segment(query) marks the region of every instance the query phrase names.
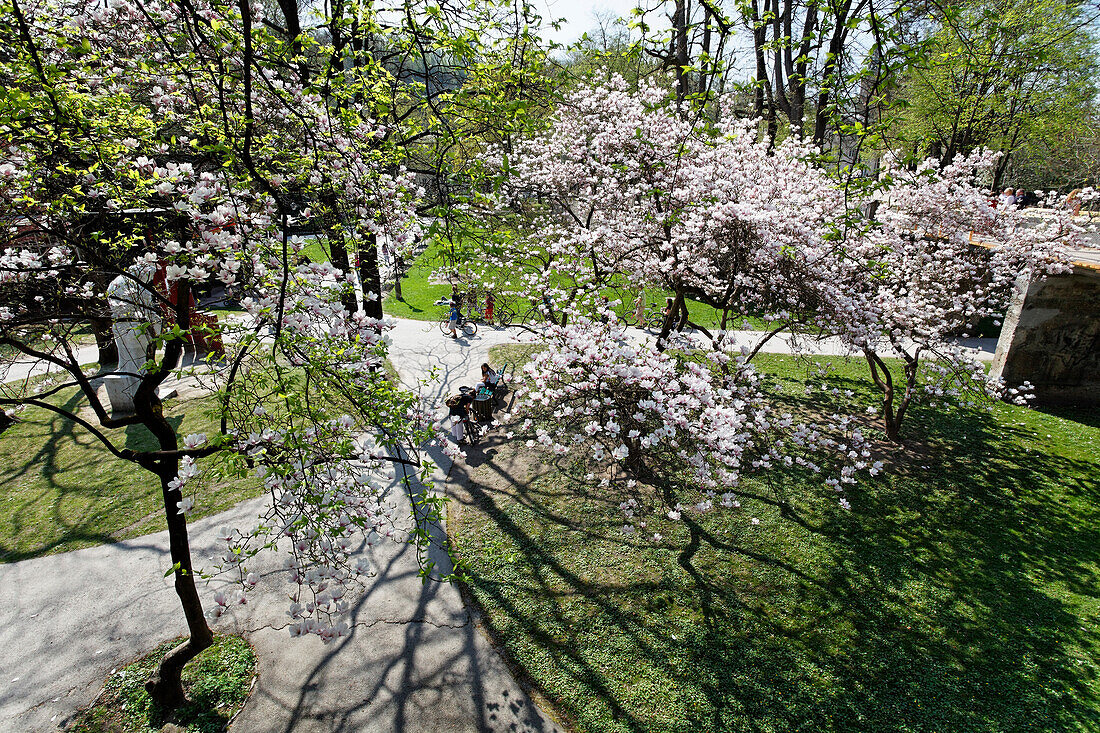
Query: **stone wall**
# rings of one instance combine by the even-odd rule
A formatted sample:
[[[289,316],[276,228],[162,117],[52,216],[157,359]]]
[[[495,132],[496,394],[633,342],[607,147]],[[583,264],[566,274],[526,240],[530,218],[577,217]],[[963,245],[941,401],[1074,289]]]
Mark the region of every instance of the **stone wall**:
[[[1100,405],[1100,268],[1079,263],[1071,274],[1053,276],[1041,281],[1021,283],[1007,313],[992,366],[992,375],[1001,377],[1012,387],[1027,381],[1034,385],[1037,402],[1051,404]]]

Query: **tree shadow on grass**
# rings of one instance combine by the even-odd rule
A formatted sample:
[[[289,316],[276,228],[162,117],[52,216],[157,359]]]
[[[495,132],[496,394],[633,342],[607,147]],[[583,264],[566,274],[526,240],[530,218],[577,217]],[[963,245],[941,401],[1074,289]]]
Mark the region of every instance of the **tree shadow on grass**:
[[[781,666],[832,681],[823,700],[808,693],[824,691],[821,685],[797,686],[781,697],[758,696],[754,717],[788,717],[789,724],[814,720],[814,727],[886,730],[1095,730],[1100,724],[1095,669],[1081,663],[1100,648],[1100,637],[1078,608],[1082,597],[1095,596],[1100,565],[1100,527],[1097,523],[1100,493],[1095,464],[1026,451],[1007,427],[992,425],[988,414],[961,412],[942,416],[925,428],[930,435],[963,436],[937,451],[924,474],[885,482],[855,498],[857,511],[834,526],[832,562],[820,568],[826,592],[790,608],[798,612],[772,615],[763,625],[774,633],[760,635],[780,642],[757,650],[747,644],[736,657],[772,665],[777,658],[800,662]]]
[[[1034,408],[1039,412],[1075,422],[1093,428],[1100,428],[1100,409],[1095,406],[1088,407],[1069,405],[1043,405]]]
[[[59,415],[36,409],[33,419],[22,420],[2,439],[18,446],[28,439],[32,450],[23,455],[11,455],[8,464],[0,468],[0,484],[14,486],[21,481],[22,488],[7,493],[3,516],[7,536],[15,538],[36,538],[37,543],[22,543],[9,547],[0,542],[0,562],[14,562],[72,549],[118,541],[117,533],[129,523],[117,524],[132,510],[116,504],[134,499],[117,491],[110,481],[97,483],[91,477],[105,471],[121,476],[124,472],[144,469],[112,457],[96,438]],[[132,425],[125,429],[125,447],[135,450],[154,450],[157,442],[144,426]],[[78,391],[60,403],[62,408],[74,413],[79,411],[83,398]],[[161,486],[150,472],[150,490],[159,500]],[[177,430],[183,416],[172,416],[167,419]]]
[[[485,519],[484,526],[460,522],[458,545],[471,564],[469,590],[485,610],[491,628],[517,665],[582,730],[797,730],[954,731],[1095,730],[1100,728],[1100,695],[1095,663],[1100,645],[1093,601],[1100,582],[1100,478],[1093,463],[1027,449],[1023,436],[982,412],[957,411],[934,418],[918,414],[909,429],[928,441],[927,470],[881,479],[852,491],[853,513],[842,513],[808,499],[800,511],[820,518],[811,529],[772,513],[759,529],[721,515],[689,516],[677,537],[650,544],[607,532],[607,503],[562,495],[566,481],[512,479],[523,488],[495,490],[477,473],[468,486],[469,500]]]

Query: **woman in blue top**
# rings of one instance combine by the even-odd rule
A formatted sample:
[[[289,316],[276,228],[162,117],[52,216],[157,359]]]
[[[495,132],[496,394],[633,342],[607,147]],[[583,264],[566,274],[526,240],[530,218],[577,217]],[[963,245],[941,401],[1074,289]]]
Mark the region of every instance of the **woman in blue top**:
[[[457,339],[457,328],[460,315],[459,309],[457,303],[453,302],[452,303],[449,316],[449,322],[450,336],[455,339]]]

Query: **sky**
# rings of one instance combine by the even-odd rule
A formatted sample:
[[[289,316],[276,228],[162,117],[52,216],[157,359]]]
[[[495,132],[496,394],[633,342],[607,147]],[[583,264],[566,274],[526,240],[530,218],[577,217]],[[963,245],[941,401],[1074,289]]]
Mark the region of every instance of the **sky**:
[[[533,5],[538,8],[544,20],[565,18],[566,22],[559,31],[546,30],[546,37],[560,43],[567,44],[577,40],[584,33],[597,26],[596,12],[620,16],[629,16],[632,8],[637,4],[637,0],[533,0]]]

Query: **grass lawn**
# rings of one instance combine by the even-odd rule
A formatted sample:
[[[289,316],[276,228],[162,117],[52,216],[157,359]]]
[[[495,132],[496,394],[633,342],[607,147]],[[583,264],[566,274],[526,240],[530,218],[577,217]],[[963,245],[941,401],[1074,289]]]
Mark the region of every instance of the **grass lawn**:
[[[30,407],[20,414],[20,421],[0,435],[0,562],[10,562],[139,536],[165,529],[164,509],[158,477],[133,464],[113,458],[94,436],[52,412]],[[259,493],[258,482],[248,479],[211,485],[202,484],[191,519],[214,514]],[[185,400],[173,399],[166,402],[166,415],[181,435],[212,430],[214,423],[208,412],[210,398]],[[117,446],[139,450],[156,449],[154,437],[142,426],[131,426],[122,431],[109,431]],[[59,405],[78,410],[82,399],[73,388],[50,398]]]
[[[651,518],[646,532],[664,534],[659,542],[621,534],[624,488],[598,489],[582,481],[576,469],[496,436],[469,453],[466,495],[452,507],[451,529],[459,555],[468,563],[468,590],[484,610],[486,625],[521,672],[580,731],[1100,731],[1100,420],[1094,412],[1050,414],[999,404],[992,412],[916,410],[905,427],[910,444],[888,455],[892,469],[848,492],[854,510],[840,511],[834,498],[792,471],[776,478],[790,497],[789,511],[753,500],[751,513],[685,513],[681,522]],[[789,357],[767,356],[756,363],[786,385],[792,403],[808,399]],[[839,364],[833,382],[870,401],[862,363]],[[750,480],[737,492],[743,500],[768,492]],[[512,361],[518,353],[497,353],[494,361]]]
[[[313,235],[304,237],[305,243],[300,255],[310,260],[310,262],[319,263],[329,262],[330,258],[324,242]]]
[[[383,302],[384,311],[391,316],[411,319],[434,321],[439,320],[444,311],[443,307],[434,305],[435,301],[442,297],[450,297],[451,285],[429,283],[430,274],[442,265],[441,255],[446,245],[440,240],[433,240],[413,264],[401,281],[403,300],[398,300],[393,291],[388,293]]]
[[[168,716],[154,703],[144,688],[144,684],[166,653],[184,640],[179,638],[165,642],[143,658],[114,673],[107,679],[103,693],[89,708],[81,711],[68,729],[69,733],[156,733],[167,722],[172,722],[187,733],[220,733],[243,705],[250,694],[256,659],[249,643],[238,636],[215,636],[213,645],[202,652],[184,668],[182,678],[189,702]]]
[[[383,304],[386,313],[396,317],[433,321],[439,320],[444,312],[443,307],[434,305],[435,301],[442,297],[450,297],[451,285],[428,283],[432,272],[443,265],[442,255],[447,244],[441,240],[434,240],[418,258],[402,280],[402,290],[403,300],[398,300],[392,290],[385,298]],[[688,299],[688,308],[692,321],[709,327],[717,325],[719,320],[713,307]],[[652,289],[646,296],[652,307],[664,308],[667,292]],[[633,299],[622,303],[615,311],[623,318],[630,318],[633,314]],[[522,316],[532,304],[525,301],[514,305],[517,315]],[[763,328],[767,324],[759,318],[748,318],[753,328]],[[740,328],[745,319],[736,319],[731,327]]]

